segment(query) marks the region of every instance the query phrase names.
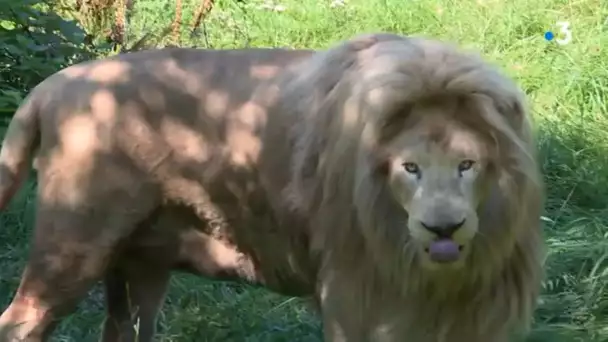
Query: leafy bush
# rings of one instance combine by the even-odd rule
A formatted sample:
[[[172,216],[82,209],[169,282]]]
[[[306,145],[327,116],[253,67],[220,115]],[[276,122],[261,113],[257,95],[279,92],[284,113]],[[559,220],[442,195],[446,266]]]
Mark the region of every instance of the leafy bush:
[[[0,121],[9,119],[28,91],[47,77],[68,65],[95,57],[103,48],[94,47],[91,42],[91,37],[74,21],[64,19],[55,12],[50,4],[43,0],[0,0]]]

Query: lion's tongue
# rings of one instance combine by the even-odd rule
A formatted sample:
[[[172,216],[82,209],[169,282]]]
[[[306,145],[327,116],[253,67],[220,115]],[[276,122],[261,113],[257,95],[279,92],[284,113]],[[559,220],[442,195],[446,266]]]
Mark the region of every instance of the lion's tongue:
[[[433,261],[440,262],[452,262],[457,260],[460,254],[459,250],[459,246],[453,241],[449,239],[442,239],[434,241],[430,244],[429,249],[429,253],[430,257]]]

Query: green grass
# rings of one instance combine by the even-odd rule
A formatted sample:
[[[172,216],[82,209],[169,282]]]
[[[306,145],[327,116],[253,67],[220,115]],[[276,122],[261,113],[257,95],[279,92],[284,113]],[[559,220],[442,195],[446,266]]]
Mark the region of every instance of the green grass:
[[[547,278],[533,332],[527,342],[596,342],[608,340],[608,242],[608,21],[608,2],[597,0],[476,0],[349,0],[344,8],[329,8],[330,0],[279,0],[287,9],[281,13],[256,8],[261,2],[251,0],[245,5],[220,0],[207,21],[205,33],[191,39],[185,30],[183,45],[220,48],[251,46],[282,46],[322,48],[362,32],[382,31],[430,36],[449,40],[480,51],[518,81],[527,93],[539,128],[538,134],[548,192],[545,225],[550,251],[547,261]],[[300,299],[288,298],[238,284],[213,283],[191,276],[181,275],[174,278],[159,324],[160,341],[320,341],[320,323]],[[26,253],[33,219],[31,189],[29,185],[2,216],[0,235],[0,308],[8,304],[16,287]],[[101,292],[96,288],[77,313],[66,319],[55,335],[54,341],[96,341],[103,313]],[[131,35],[141,37],[141,32],[165,27],[172,20],[173,0],[148,0],[137,3]],[[545,30],[559,31],[555,24],[559,20],[570,21],[573,37],[571,44],[561,46],[543,40]],[[184,20],[189,24],[195,1],[185,1]]]

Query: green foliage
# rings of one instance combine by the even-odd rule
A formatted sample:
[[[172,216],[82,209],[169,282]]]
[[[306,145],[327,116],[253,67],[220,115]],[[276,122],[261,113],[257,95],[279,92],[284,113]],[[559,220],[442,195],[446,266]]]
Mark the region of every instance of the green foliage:
[[[88,36],[75,21],[66,20],[52,11],[50,7],[43,0],[0,0],[0,116],[5,119],[13,113],[26,93],[44,79],[62,68],[82,60],[89,59],[96,55],[97,49],[87,43]]]

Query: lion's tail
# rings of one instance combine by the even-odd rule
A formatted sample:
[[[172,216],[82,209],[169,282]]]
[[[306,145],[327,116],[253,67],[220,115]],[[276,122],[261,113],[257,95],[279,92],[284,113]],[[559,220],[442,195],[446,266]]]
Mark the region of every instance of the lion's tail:
[[[18,109],[11,120],[2,143],[0,154],[0,210],[4,209],[20,186],[29,171],[30,161],[31,154],[38,144],[39,120],[39,107],[36,102],[37,96],[30,95],[24,101]]]

